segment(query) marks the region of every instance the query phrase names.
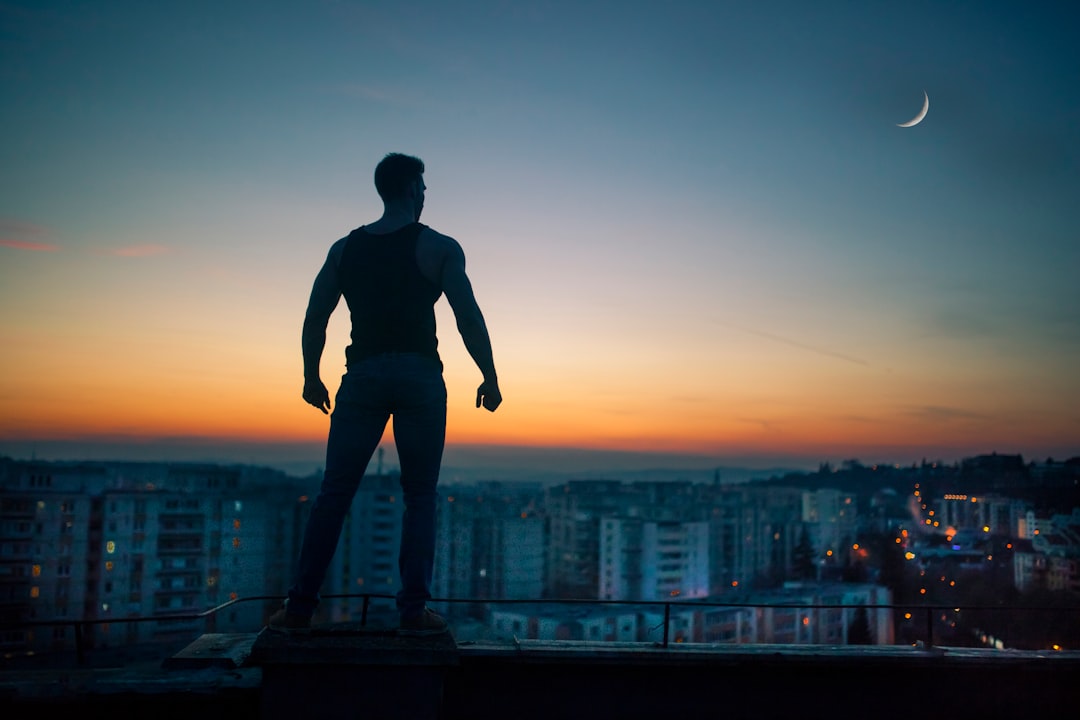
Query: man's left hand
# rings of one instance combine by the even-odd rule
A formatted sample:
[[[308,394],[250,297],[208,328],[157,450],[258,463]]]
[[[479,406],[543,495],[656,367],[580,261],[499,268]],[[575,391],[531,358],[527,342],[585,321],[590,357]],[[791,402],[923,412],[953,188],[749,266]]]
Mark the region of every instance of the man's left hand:
[[[331,406],[329,394],[326,387],[320,379],[306,380],[303,391],[303,399],[309,404],[321,410],[324,414],[328,414]]]

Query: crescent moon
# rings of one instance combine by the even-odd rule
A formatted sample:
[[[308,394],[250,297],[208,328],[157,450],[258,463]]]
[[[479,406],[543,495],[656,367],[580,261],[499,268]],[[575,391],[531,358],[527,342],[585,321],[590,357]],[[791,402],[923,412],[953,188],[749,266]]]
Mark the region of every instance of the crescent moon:
[[[915,117],[908,121],[897,125],[904,128],[912,127],[920,123],[926,117],[929,107],[929,101],[927,93],[924,90],[924,103],[922,109]]]

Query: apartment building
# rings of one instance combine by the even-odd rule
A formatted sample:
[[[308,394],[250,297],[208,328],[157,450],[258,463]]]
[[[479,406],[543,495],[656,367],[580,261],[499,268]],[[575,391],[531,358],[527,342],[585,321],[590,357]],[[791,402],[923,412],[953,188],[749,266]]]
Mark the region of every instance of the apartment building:
[[[535,486],[493,482],[470,486],[448,486],[442,489],[437,537],[436,567],[433,594],[437,597],[471,599],[540,599],[544,591],[545,539],[545,518],[539,510],[540,489]],[[453,604],[447,610],[469,612],[467,607]]]
[[[6,621],[39,620],[101,620],[84,639],[91,648],[169,641],[208,628],[242,631],[258,629],[267,611],[266,603],[243,603],[232,606],[210,621],[179,619],[181,615],[197,613],[236,598],[283,593],[296,549],[296,483],[274,471],[253,467],[155,463],[52,463],[5,461],[0,468],[0,610]],[[3,636],[4,651],[36,651],[73,645],[72,628],[58,627],[47,632],[12,631]]]
[[[709,592],[709,527],[707,522],[654,521],[639,517],[606,517],[601,520],[599,543],[600,572],[599,585],[599,598],[605,600],[665,600],[673,597],[694,598],[707,596]]]
[[[550,596],[561,598],[597,598],[599,593],[600,575],[599,540],[601,519],[608,515],[624,513],[630,501],[622,482],[611,480],[576,480],[550,488],[545,492],[544,506],[548,516],[547,578],[545,585]]]
[[[803,492],[795,488],[742,486],[722,487],[702,499],[702,506],[706,509],[710,530],[710,576],[711,594],[745,590],[761,581],[776,581],[785,578],[792,568],[793,552],[802,532]]]

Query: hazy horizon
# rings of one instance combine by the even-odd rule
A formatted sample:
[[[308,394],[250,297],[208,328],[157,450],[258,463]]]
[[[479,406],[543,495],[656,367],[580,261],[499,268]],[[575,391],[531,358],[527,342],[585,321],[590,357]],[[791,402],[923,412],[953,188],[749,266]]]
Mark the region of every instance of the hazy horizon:
[[[711,479],[718,470],[723,481],[740,482],[786,472],[815,472],[823,462],[838,466],[845,460],[857,460],[865,464],[897,464],[905,467],[923,460],[951,464],[968,457],[993,453],[1023,456],[1025,462],[1044,462],[1049,456],[1060,462],[1079,455],[1075,453],[1029,454],[1015,448],[996,447],[945,454],[930,452],[914,455],[885,448],[874,454],[853,453],[818,457],[790,455],[716,455],[574,447],[551,447],[448,444],[444,456],[442,482],[494,479],[521,480],[553,480],[570,476],[585,477],[622,474],[657,479]],[[321,441],[282,443],[243,442],[206,438],[109,439],[104,441],[91,439],[0,441],[0,455],[17,460],[57,461],[182,462],[267,466],[301,478],[322,469],[325,446]],[[398,466],[392,442],[383,442],[383,468],[390,471]],[[374,473],[380,461],[376,453],[367,470]]]

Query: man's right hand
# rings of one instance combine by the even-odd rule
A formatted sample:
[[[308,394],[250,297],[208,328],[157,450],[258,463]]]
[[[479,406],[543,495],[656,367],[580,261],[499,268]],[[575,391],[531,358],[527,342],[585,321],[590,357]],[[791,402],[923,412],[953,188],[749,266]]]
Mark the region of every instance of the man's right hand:
[[[497,382],[489,382],[485,381],[479,387],[477,391],[476,406],[478,408],[483,407],[491,412],[495,411],[502,401],[502,397]]]
[[[328,414],[331,405],[328,390],[320,379],[306,380],[303,391],[303,399],[309,404],[321,410],[324,414]]]

